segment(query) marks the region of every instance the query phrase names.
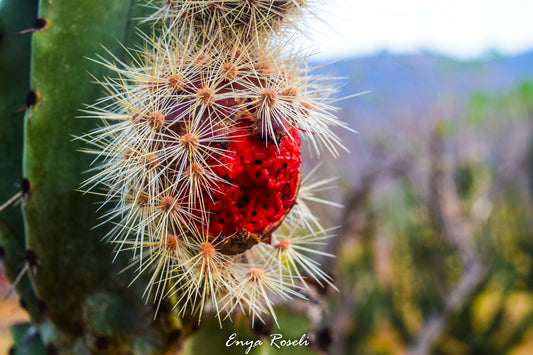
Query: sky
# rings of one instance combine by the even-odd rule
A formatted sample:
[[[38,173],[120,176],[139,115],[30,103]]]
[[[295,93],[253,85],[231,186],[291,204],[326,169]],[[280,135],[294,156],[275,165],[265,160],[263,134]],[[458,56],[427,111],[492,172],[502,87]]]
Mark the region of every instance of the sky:
[[[367,55],[384,50],[392,52],[403,53],[426,49],[464,59],[473,58],[494,50],[503,54],[513,54],[533,48],[533,0],[340,0],[323,0],[330,5],[320,7],[315,16],[307,20],[311,40],[317,44],[313,48],[315,59],[335,59],[357,55]]]
[[[426,49],[464,59],[473,58],[494,51],[504,54],[514,54],[533,48],[533,0],[308,0],[314,4],[326,3],[313,9],[316,15],[307,19],[306,33],[308,38],[306,44],[314,54],[313,58],[319,60],[368,55],[385,50],[398,53],[403,53]]]

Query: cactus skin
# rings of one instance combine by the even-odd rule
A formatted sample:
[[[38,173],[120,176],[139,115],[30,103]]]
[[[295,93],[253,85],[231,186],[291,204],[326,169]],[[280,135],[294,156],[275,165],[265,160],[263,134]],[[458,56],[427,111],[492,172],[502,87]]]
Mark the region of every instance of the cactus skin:
[[[30,44],[31,36],[18,35],[17,32],[32,27],[37,9],[37,0],[5,0],[1,3],[0,12],[1,31],[0,38],[0,71],[2,75],[0,82],[0,144],[0,170],[2,174],[0,181],[0,201],[5,201],[18,192],[16,184],[21,181],[22,162],[20,158],[22,154],[23,112],[17,110],[24,105],[24,98],[29,89]],[[8,206],[0,216],[0,246],[4,253],[3,264],[9,278],[14,280],[24,266],[24,236],[22,216],[19,208]],[[37,300],[27,277],[23,277],[15,287],[32,319],[38,321],[41,317],[38,311]]]
[[[127,287],[133,276],[127,272],[119,274],[126,264],[128,256],[125,252],[114,264],[111,245],[99,242],[99,238],[106,232],[104,228],[92,230],[97,223],[93,199],[75,190],[86,177],[81,173],[89,167],[89,157],[78,152],[79,141],[72,141],[72,137],[90,129],[94,122],[75,118],[84,104],[94,101],[100,94],[101,88],[91,83],[87,71],[99,78],[106,74],[104,68],[85,59],[103,52],[102,45],[121,58],[121,46],[118,41],[134,46],[129,37],[133,32],[129,19],[141,10],[132,8],[133,0],[103,1],[42,0],[40,4],[38,16],[44,17],[50,26],[33,34],[31,57],[31,88],[39,92],[39,99],[36,105],[26,113],[25,122],[23,164],[24,175],[32,182],[32,189],[24,201],[25,241],[17,237],[17,229],[2,222],[0,226],[0,244],[6,252],[4,263],[12,281],[25,262],[23,253],[29,249],[38,256],[38,266],[18,283],[17,292],[24,298],[32,318],[31,329],[28,324],[16,325],[13,329],[15,354],[29,353],[38,355],[45,353],[72,354],[163,354],[179,347],[197,324],[197,319],[179,319],[171,312],[161,312],[154,320],[154,311],[151,305],[146,306],[141,296],[145,282],[139,282]],[[212,342],[221,331],[217,324],[192,337],[197,343],[212,344],[212,348],[224,348],[224,342]],[[281,328],[305,331],[308,322],[294,324],[291,318],[280,321]],[[27,79],[19,94],[2,92],[2,100],[12,95],[21,106],[28,88]],[[28,23],[16,30],[31,28],[36,17],[35,12],[23,12],[18,8],[13,12],[23,14]],[[12,178],[2,179],[2,183],[9,187],[21,179],[17,169],[9,169],[18,173]],[[4,6],[10,5],[25,6],[23,2],[3,0]],[[19,127],[19,134],[9,133],[15,143],[20,141],[22,135]],[[22,335],[38,329],[39,338]],[[241,348],[228,349],[227,353],[242,354]],[[10,62],[10,68],[21,64],[21,60]],[[20,166],[19,157],[14,157],[11,163]],[[247,320],[239,317],[234,320],[246,325]],[[9,154],[4,150],[3,164]],[[2,145],[2,149],[11,149],[11,145]],[[13,188],[6,199],[17,191]],[[314,353],[309,347],[306,353]],[[6,73],[14,70],[5,68]]]
[[[120,46],[116,39],[124,41],[128,29],[131,0],[109,2],[104,0],[87,2],[83,1],[56,0],[52,2],[41,0],[39,15],[48,20],[49,28],[33,34],[31,73],[32,87],[40,93],[40,99],[25,121],[24,162],[24,174],[31,181],[33,188],[26,201],[24,210],[27,246],[39,257],[40,265],[32,277],[37,293],[46,306],[50,322],[41,331],[45,345],[51,344],[65,353],[86,353],[102,350],[103,344],[110,353],[131,353],[137,345],[144,342],[142,353],[160,352],[166,345],[163,341],[165,322],[153,322],[153,311],[141,302],[137,289],[127,287],[127,279],[117,276],[124,264],[119,261],[113,265],[110,247],[99,242],[98,231],[91,230],[96,223],[91,199],[75,190],[83,178],[82,173],[89,164],[88,159],[77,152],[78,143],[72,141],[72,136],[88,128],[88,122],[75,118],[83,104],[97,97],[100,89],[89,81],[88,71],[97,75],[103,74],[103,69],[84,59],[102,51],[101,44],[113,52],[119,52]],[[95,345],[95,337],[99,337],[101,343]]]
[[[32,36],[19,34],[16,32],[32,27],[37,9],[37,0],[5,0],[0,3],[0,24],[2,28],[0,36],[0,71],[2,75],[0,82],[0,140],[2,144],[0,148],[0,170],[2,174],[0,181],[0,199],[2,203],[19,191],[16,185],[21,181],[22,163],[20,159],[22,152],[23,120],[24,114],[19,110],[24,104],[24,98],[29,89],[30,42]],[[6,221],[17,235],[23,236],[23,223],[21,214],[17,208],[9,207],[1,213],[0,218]]]
[[[31,75],[33,88],[39,92],[40,99],[25,121],[24,173],[34,186],[27,199],[24,210],[28,248],[34,251],[41,261],[35,283],[42,298],[50,307],[50,316],[63,326],[72,326],[80,321],[72,318],[73,310],[79,306],[79,292],[83,292],[100,277],[105,263],[92,259],[104,251],[99,246],[89,242],[85,234],[94,224],[94,217],[84,204],[83,197],[74,191],[86,166],[83,158],[76,151],[77,147],[70,137],[85,123],[75,119],[77,109],[87,97],[94,97],[98,90],[83,83],[81,76],[88,70],[97,70],[81,59],[99,50],[99,42],[112,46],[113,36],[123,37],[126,29],[125,21],[116,21],[128,11],[129,1],[115,2],[101,14],[103,8],[99,11],[86,8],[76,11],[85,5],[81,2],[56,1],[52,3],[41,1],[39,15],[48,20],[49,28],[33,34]],[[76,281],[62,263],[62,259],[71,257],[77,254],[79,272],[85,279]],[[110,34],[106,42],[102,35],[106,30]],[[86,249],[85,253],[77,252]]]

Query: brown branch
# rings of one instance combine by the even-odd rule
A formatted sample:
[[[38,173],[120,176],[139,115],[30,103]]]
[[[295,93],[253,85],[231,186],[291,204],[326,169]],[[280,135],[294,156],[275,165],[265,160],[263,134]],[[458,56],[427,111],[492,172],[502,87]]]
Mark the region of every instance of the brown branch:
[[[464,211],[453,180],[444,147],[444,139],[436,132],[431,138],[430,147],[430,163],[429,188],[428,195],[425,200],[428,213],[433,223],[442,236],[448,240],[456,249],[460,256],[464,270],[458,281],[448,293],[441,314],[430,317],[422,327],[409,351],[413,355],[428,355],[433,346],[446,330],[451,318],[462,310],[476,288],[482,281],[486,274],[486,267],[480,262],[473,244],[474,220]]]
[[[481,263],[475,262],[464,272],[455,286],[451,291],[445,303],[444,308],[441,314],[430,317],[417,335],[414,343],[409,350],[409,355],[428,355],[436,342],[442,335],[445,331],[451,319],[463,308],[475,289],[483,279],[486,273],[486,269]]]

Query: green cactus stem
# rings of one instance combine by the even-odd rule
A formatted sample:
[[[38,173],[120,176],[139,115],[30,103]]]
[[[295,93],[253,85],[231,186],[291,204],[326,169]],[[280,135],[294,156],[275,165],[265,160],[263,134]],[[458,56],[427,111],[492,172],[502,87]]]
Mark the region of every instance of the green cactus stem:
[[[37,0],[5,0],[0,3],[0,71],[2,75],[0,82],[0,158],[0,170],[2,174],[0,181],[0,201],[5,201],[18,194],[22,187],[16,185],[21,182],[22,161],[21,159],[22,151],[23,124],[25,97],[30,89],[29,82],[30,46],[31,36],[17,33],[33,26],[37,7]],[[25,266],[24,254],[25,250],[23,223],[19,205],[15,203],[3,209],[0,219],[0,246],[3,256],[3,262],[6,273],[11,280],[20,279],[16,286],[16,290],[21,298],[21,305],[26,308],[33,320],[38,322],[41,318],[38,308],[38,302],[29,280],[26,275],[21,273]]]
[[[0,4],[0,71],[2,75],[0,82],[0,142],[3,142],[0,146],[0,170],[2,174],[0,181],[0,201],[5,202],[21,189],[17,185],[21,180],[22,160],[21,162],[25,97],[29,91],[30,41],[32,36],[20,34],[17,32],[33,27],[37,8],[37,0],[3,0]],[[18,208],[8,206],[2,213],[0,218],[6,222],[14,232],[22,238],[24,233],[22,217]]]
[[[78,118],[78,109],[98,96],[101,88],[91,83],[87,71],[97,75],[105,74],[103,68],[85,59],[103,51],[101,45],[115,53],[121,52],[119,41],[124,41],[127,33],[132,2],[127,0],[109,2],[102,0],[88,2],[80,1],[40,1],[39,16],[48,22],[47,28],[33,34],[31,62],[31,87],[39,93],[39,100],[25,117],[24,174],[30,181],[33,187],[25,202],[24,211],[27,246],[38,257],[39,265],[32,277],[38,295],[45,306],[54,330],[42,334],[46,344],[54,344],[68,353],[99,351],[109,349],[110,353],[129,353],[141,342],[145,342],[142,353],[161,352],[167,345],[163,339],[166,322],[154,322],[152,310],[141,302],[139,290],[127,287],[128,278],[117,276],[124,265],[120,260],[113,264],[113,256],[109,246],[99,242],[101,230],[92,230],[97,223],[90,197],[75,191],[84,177],[83,172],[89,165],[88,159],[77,151],[80,142],[72,142],[72,136],[90,128],[91,123]]]

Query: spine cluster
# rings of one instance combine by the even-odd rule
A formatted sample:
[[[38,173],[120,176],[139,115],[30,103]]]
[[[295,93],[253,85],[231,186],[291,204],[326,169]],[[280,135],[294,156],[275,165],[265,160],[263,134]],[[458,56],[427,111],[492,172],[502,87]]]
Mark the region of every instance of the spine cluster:
[[[275,319],[273,305],[277,302],[301,296],[309,277],[322,286],[332,280],[309,255],[322,253],[314,249],[329,236],[310,212],[305,200],[320,201],[313,193],[324,186],[319,182],[306,185],[300,171],[302,141],[318,154],[325,149],[335,155],[342,146],[332,129],[343,124],[333,114],[331,91],[321,78],[310,75],[303,64],[305,59],[283,50],[283,38],[291,31],[308,5],[305,0],[224,0],[220,1],[156,0],[147,2],[155,11],[145,20],[153,22],[153,36],[144,35],[144,48],[130,51],[129,62],[124,62],[115,57],[97,60],[115,73],[99,81],[108,94],[86,109],[87,117],[100,119],[100,127],[82,137],[91,146],[85,151],[96,155],[92,176],[82,185],[89,192],[104,187],[104,206],[112,207],[102,217],[104,223],[114,225],[107,236],[119,252],[129,250],[133,256],[130,266],[138,273],[151,275],[144,296],[157,303],[168,296],[180,311],[200,315],[209,308],[221,319],[238,312],[247,313],[254,319],[270,313]]]

